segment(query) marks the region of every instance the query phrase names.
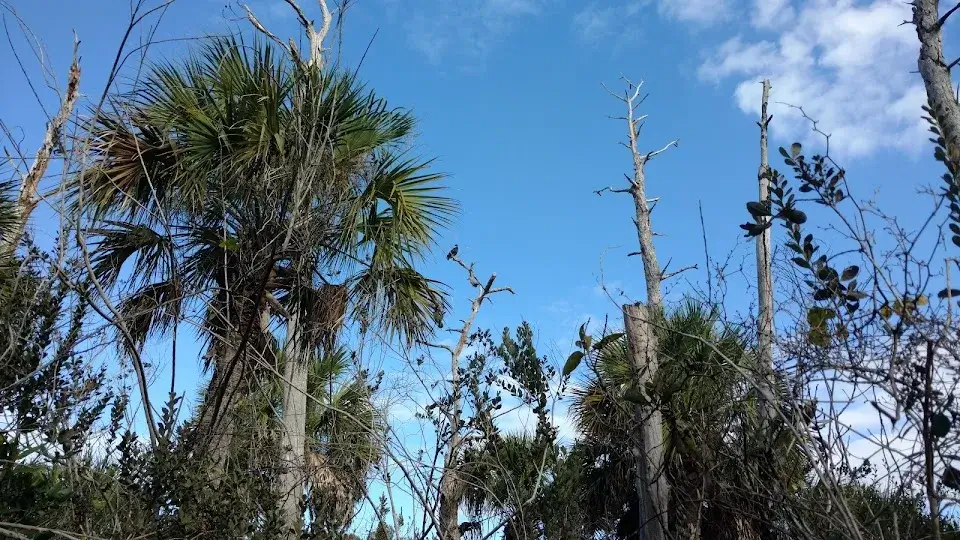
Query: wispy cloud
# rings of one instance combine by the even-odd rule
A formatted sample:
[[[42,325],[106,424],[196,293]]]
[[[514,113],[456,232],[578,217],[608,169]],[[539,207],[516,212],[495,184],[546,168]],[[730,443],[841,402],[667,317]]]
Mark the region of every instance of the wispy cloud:
[[[539,14],[545,0],[460,0],[453,2],[446,0],[420,0],[416,2],[404,3],[404,9],[395,11],[399,16],[407,18],[403,22],[411,46],[426,57],[431,63],[438,64],[447,60],[470,64],[482,62],[492,49],[515,29],[516,24],[522,20]],[[397,0],[383,0],[389,5],[397,4]]]
[[[917,151],[925,140],[920,108],[925,101],[923,89],[917,77],[911,74],[916,62],[916,37],[911,27],[899,24],[910,17],[910,7],[898,0],[876,0],[866,3],[855,4],[847,0],[816,0],[793,4],[786,0],[756,0],[750,19],[753,30],[774,30],[775,36],[764,41],[733,37],[717,48],[699,68],[700,78],[709,81],[738,80],[733,99],[745,113],[758,114],[762,78],[771,78],[773,88],[771,100],[804,107],[808,115],[818,120],[822,129],[831,134],[831,148],[845,157],[865,156],[879,150],[892,149]],[[796,109],[773,103],[774,120],[771,127],[774,136],[792,140],[809,139],[810,125]]]
[[[729,18],[732,13],[732,0],[628,0],[614,3],[593,1],[573,15],[572,26],[577,37],[587,43],[598,43],[604,41],[613,41],[614,46],[635,38],[642,21],[653,12],[669,19],[699,27],[706,27]],[[769,0],[774,3],[778,0]]]

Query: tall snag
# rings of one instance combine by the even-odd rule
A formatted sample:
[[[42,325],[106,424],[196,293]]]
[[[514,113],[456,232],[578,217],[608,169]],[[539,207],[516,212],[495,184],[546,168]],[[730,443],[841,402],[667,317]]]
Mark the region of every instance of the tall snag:
[[[635,112],[642,99],[638,99],[643,82],[635,84],[625,78],[628,88],[622,96],[606,90],[626,105],[626,116],[617,118],[626,121],[628,129],[628,143],[623,143],[631,153],[633,160],[633,176],[628,187],[616,189],[607,187],[597,192],[629,193],[634,201],[635,215],[634,220],[639,242],[647,295],[647,303],[622,306],[630,356],[639,390],[643,391],[645,383],[655,378],[659,365],[657,354],[657,339],[653,322],[663,313],[662,281],[689,268],[668,273],[660,267],[654,244],[650,215],[658,199],[647,200],[645,166],[649,160],[677,144],[676,139],[657,151],[639,152],[637,141],[642,123],[647,115],[635,116]],[[635,413],[641,430],[636,434],[633,452],[639,465],[636,474],[636,489],[641,503],[643,538],[650,540],[660,540],[666,537],[669,520],[668,511],[669,489],[665,468],[665,450],[663,440],[663,423],[660,409],[654,404],[636,405]]]
[[[773,298],[770,217],[768,212],[758,215],[758,221],[763,230],[756,238],[756,251],[758,302],[758,333],[760,368],[766,398],[772,397],[769,376],[773,366],[774,316]],[[768,116],[768,103],[771,86],[770,81],[765,79],[762,83],[761,119],[758,123],[760,130],[760,164],[758,173],[759,201],[765,208],[770,209],[770,169],[768,155],[768,127],[772,116]],[[764,404],[769,408],[771,404]],[[768,409],[767,414],[772,414]]]
[[[918,59],[918,69],[924,83],[929,105],[933,116],[940,127],[949,159],[956,166],[960,165],[960,107],[953,89],[950,71],[958,62],[947,63],[943,51],[942,29],[948,18],[960,8],[960,4],[950,9],[943,15],[939,15],[939,0],[913,0],[913,20],[920,43]]]

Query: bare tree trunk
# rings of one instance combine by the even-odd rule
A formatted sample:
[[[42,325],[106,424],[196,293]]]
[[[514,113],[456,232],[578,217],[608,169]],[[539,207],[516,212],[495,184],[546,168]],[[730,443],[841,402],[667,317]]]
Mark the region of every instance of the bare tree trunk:
[[[933,387],[935,351],[933,341],[928,339],[926,343],[926,360],[924,374],[924,383],[922,429],[922,438],[924,453],[924,485],[930,510],[932,536],[933,540],[940,540],[941,536],[940,507],[940,498],[936,485],[937,481],[935,469],[935,459],[934,436],[932,432],[932,421],[934,405],[933,400],[934,391]]]
[[[658,407],[637,405],[635,409],[641,430],[637,435],[638,443],[634,445],[633,453],[638,466],[636,477],[636,489],[640,500],[642,536],[645,540],[661,540],[666,538],[668,519],[667,515],[669,488],[666,476],[664,455],[662,417]],[[658,366],[656,331],[649,317],[657,315],[640,303],[623,307],[625,329],[631,361],[636,371],[639,388],[643,389],[656,373]]]
[[[766,370],[772,366],[773,358],[773,308],[771,262],[771,240],[770,229],[766,228],[756,239],[756,259],[757,263],[759,344],[762,369]],[[768,131],[769,117],[767,112],[769,96],[771,86],[769,80],[763,80],[760,128],[760,165],[758,173],[759,199],[762,204],[769,204],[770,169],[768,159]],[[765,223],[769,221],[769,217],[763,216],[760,223]]]
[[[677,143],[675,140],[659,150],[643,153],[638,148],[639,126],[646,116],[634,117],[642,83],[635,85],[628,80],[628,91],[622,96],[611,93],[626,104],[626,116],[621,118],[628,123],[628,146],[633,160],[633,177],[628,188],[611,191],[631,194],[635,212],[634,222],[637,232],[646,288],[647,304],[624,305],[623,310],[625,327],[629,350],[639,389],[643,391],[646,382],[655,378],[658,368],[656,329],[653,321],[663,313],[662,282],[668,277],[660,266],[653,241],[654,236],[650,216],[656,201],[648,201],[646,194],[645,164],[651,159]],[[656,405],[639,406],[635,409],[640,431],[635,437],[633,453],[638,465],[636,473],[636,489],[641,505],[641,523],[644,540],[661,540],[665,538],[669,524],[668,506],[669,500],[669,486],[666,475],[664,456],[662,415]]]
[[[762,387],[761,398],[761,412],[765,418],[776,418],[776,413],[770,400],[774,398],[772,377],[773,373],[774,316],[772,272],[771,231],[767,227],[756,238],[756,251],[758,306],[759,383]],[[769,80],[763,80],[762,85],[761,118],[758,124],[760,128],[760,164],[758,172],[759,200],[762,204],[769,205],[770,176],[771,172],[768,155],[768,127],[771,118],[768,114],[768,104],[771,85]],[[768,223],[771,218],[767,216],[762,216],[757,219],[762,224]]]
[[[283,511],[289,538],[293,539],[301,537],[303,514],[300,504],[304,493],[306,429],[306,401],[308,366],[301,342],[298,308],[294,306],[290,313],[287,324],[287,335],[284,350],[284,393],[282,427],[283,437],[282,441],[284,454],[280,488],[282,500],[281,507]]]
[[[943,53],[942,28],[948,17],[954,13],[954,8],[941,17],[939,13],[939,0],[913,0],[913,20],[920,43],[918,62],[919,71],[924,83],[929,103],[934,117],[941,129],[949,159],[955,165],[960,166],[960,106],[954,93],[949,67]]]
[[[69,72],[66,90],[57,113],[50,121],[47,126],[42,144],[31,166],[22,179],[17,202],[17,223],[7,238],[1,239],[3,253],[9,253],[15,251],[32,213],[39,201],[38,191],[40,182],[46,173],[54,150],[61,144],[61,134],[71,115],[79,95],[80,69],[77,53],[79,42],[75,40],[72,63]]]

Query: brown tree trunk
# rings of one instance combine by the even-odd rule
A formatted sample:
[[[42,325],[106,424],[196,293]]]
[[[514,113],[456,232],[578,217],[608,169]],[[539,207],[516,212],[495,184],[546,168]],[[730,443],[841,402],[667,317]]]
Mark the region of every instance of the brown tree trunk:
[[[235,344],[239,339],[233,334],[223,343],[216,347],[213,375],[207,389],[206,396],[201,406],[194,432],[197,449],[207,454],[216,468],[226,468],[231,451],[236,427],[236,406],[241,394],[241,384],[244,369],[242,357],[237,357]],[[228,364],[235,358],[238,358],[232,370]]]

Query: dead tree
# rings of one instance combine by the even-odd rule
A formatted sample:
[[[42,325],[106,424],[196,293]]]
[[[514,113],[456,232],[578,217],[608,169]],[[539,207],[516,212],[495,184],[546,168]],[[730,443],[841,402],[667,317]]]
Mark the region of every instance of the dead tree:
[[[960,2],[940,17],[939,10],[939,0],[913,0],[913,20],[920,43],[918,62],[918,68],[923,81],[932,115],[939,125],[949,160],[955,167],[960,167],[960,106],[955,95],[951,79],[951,69],[959,63],[960,59],[947,63],[943,50],[942,29],[948,18],[960,7]]]
[[[636,109],[642,101],[640,91],[643,83],[635,84],[625,78],[628,87],[623,96],[606,90],[626,106],[626,115],[617,119],[626,121],[628,129],[628,141],[624,145],[631,153],[633,161],[633,175],[627,187],[615,189],[610,187],[596,191],[599,195],[606,191],[631,194],[635,211],[634,221],[640,247],[639,254],[642,260],[646,289],[646,304],[623,305],[624,324],[638,388],[643,391],[646,382],[655,378],[659,366],[655,322],[663,311],[662,281],[694,266],[682,268],[669,274],[660,266],[653,241],[654,234],[650,217],[658,199],[647,199],[645,165],[649,160],[677,144],[676,140],[655,151],[641,152],[638,147],[638,136],[646,115],[636,116]],[[669,520],[668,512],[669,486],[666,475],[661,413],[656,404],[636,405],[635,412],[640,428],[635,437],[633,453],[637,461],[636,487],[641,506],[642,537],[649,540],[660,540],[666,537]]]
[[[61,98],[60,106],[56,115],[49,120],[42,143],[29,169],[22,176],[16,207],[16,223],[8,238],[2,239],[3,251],[7,253],[15,251],[33,211],[39,203],[39,186],[47,171],[55,150],[63,150],[62,133],[72,114],[79,96],[80,68],[78,54],[79,41],[75,39],[72,60],[68,74],[66,90]]]
[[[474,264],[466,264],[458,255],[458,250],[456,246],[448,253],[447,258],[455,262],[466,271],[469,284],[477,290],[476,296],[472,299],[470,312],[460,329],[452,330],[459,335],[456,345],[427,344],[428,346],[446,350],[450,356],[450,367],[451,373],[449,399],[441,413],[445,418],[449,429],[449,436],[444,453],[439,489],[438,517],[437,522],[440,529],[437,536],[442,540],[460,540],[462,533],[459,521],[459,506],[467,485],[461,470],[461,458],[464,442],[461,433],[464,427],[460,366],[462,355],[470,337],[475,320],[484,301],[489,300],[492,295],[504,292],[514,293],[509,287],[494,288],[496,274],[492,274],[484,283],[479,280],[474,271]]]
[[[773,365],[774,319],[771,242],[770,216],[761,214],[757,218],[762,231],[756,238],[756,254],[758,297],[758,325],[759,363],[762,382],[767,391],[765,397],[772,396],[770,381]],[[768,156],[768,127],[772,116],[768,115],[768,104],[771,85],[769,80],[763,80],[762,85],[761,118],[758,124],[760,128],[760,164],[758,173],[759,201],[767,209],[770,205],[770,178],[771,172]],[[775,414],[767,410],[768,415]]]

